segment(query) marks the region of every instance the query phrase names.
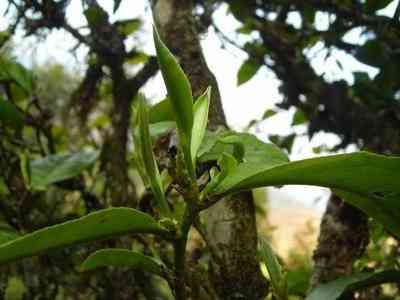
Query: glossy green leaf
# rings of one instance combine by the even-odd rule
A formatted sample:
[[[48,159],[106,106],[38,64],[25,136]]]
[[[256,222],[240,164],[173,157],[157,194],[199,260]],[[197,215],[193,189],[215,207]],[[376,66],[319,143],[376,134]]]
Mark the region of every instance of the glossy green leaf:
[[[207,126],[210,101],[211,88],[209,87],[204,94],[199,97],[194,104],[194,120],[192,132],[191,147],[191,155],[195,165],[195,160],[196,156],[204,137]]]
[[[0,265],[28,257],[39,255],[55,249],[88,242],[110,238],[132,233],[142,233],[165,234],[167,231],[163,228],[150,216],[142,212],[128,208],[109,208],[92,213],[80,218],[56,225],[44,228],[21,237],[1,245],[0,246]]]
[[[139,139],[138,140],[139,144],[137,145],[140,152],[141,156],[148,179],[149,179],[150,187],[152,191],[160,209],[163,215],[169,215],[170,211],[164,195],[160,174],[157,165],[153,152],[152,144],[149,127],[149,118],[147,106],[143,97],[140,97],[138,107],[138,112],[137,116],[138,120]]]
[[[128,267],[132,268],[137,269],[161,276],[165,270],[165,266],[159,261],[151,257],[144,255],[140,253],[124,249],[102,249],[91,254],[83,263],[81,267],[81,271],[91,271],[100,268],[109,266],[120,267]]]
[[[289,162],[288,156],[275,145],[271,143],[264,143],[252,134],[227,131],[224,132],[214,133],[207,132],[206,138],[199,151],[199,161],[203,162],[215,160],[218,160],[222,153],[228,153],[248,163],[253,163],[261,165],[259,166],[275,165]],[[241,144],[241,147],[237,146],[235,148],[235,144]],[[244,153],[236,153],[240,151],[244,151]]]
[[[192,179],[195,179],[195,172],[192,162],[190,144],[193,125],[193,101],[190,83],[182,69],[175,58],[162,41],[156,29],[154,28],[153,33],[154,41],[161,72],[168,92],[168,95],[178,130],[180,141],[184,156],[185,164]]]
[[[49,155],[41,159],[30,161],[31,180],[30,183],[31,187],[35,189],[43,189],[48,185],[57,182],[74,177],[80,174],[89,167],[94,164],[98,157],[98,152],[96,151],[81,152],[70,154]]]
[[[9,101],[7,101],[0,97],[0,124],[2,124],[6,126],[10,126],[17,130],[20,130],[23,126],[23,116],[22,114],[17,108],[14,104]]]
[[[316,158],[274,165],[257,163],[240,163],[237,168],[218,185],[214,191],[215,194],[221,194],[260,187],[269,186],[291,184],[312,185],[332,188],[347,192],[360,198],[354,197],[349,202],[363,210],[367,214],[382,222],[391,233],[400,238],[400,171],[400,158],[380,155],[364,152],[345,154]],[[370,199],[367,205],[365,201],[366,198]],[[378,210],[374,208],[378,206],[382,208]],[[376,204],[372,206],[374,200]]]
[[[155,123],[167,121],[173,121],[175,120],[174,115],[169,98],[168,97],[149,108],[149,123]]]
[[[261,66],[261,65],[256,63],[253,59],[247,59],[241,66],[238,72],[237,77],[237,84],[238,86],[245,83],[251,79],[257,72]]]
[[[285,276],[280,265],[276,256],[269,242],[264,238],[260,238],[259,241],[260,249],[260,253],[261,259],[265,264],[269,273],[273,289],[273,292],[277,300],[287,300],[288,298],[287,281]]]
[[[385,283],[396,282],[400,282],[400,271],[394,270],[391,270],[374,273],[362,273],[344,277],[338,278],[338,279],[319,286],[314,289],[306,299],[307,300],[335,300],[352,292],[362,289],[378,285]]]
[[[224,152],[218,161],[218,166],[220,167],[220,171],[216,171],[213,175],[210,170],[210,174],[212,174],[211,179],[207,186],[206,187],[203,191],[204,194],[209,194],[213,192],[214,188],[218,186],[232,171],[234,171],[238,164],[238,163],[234,156]]]

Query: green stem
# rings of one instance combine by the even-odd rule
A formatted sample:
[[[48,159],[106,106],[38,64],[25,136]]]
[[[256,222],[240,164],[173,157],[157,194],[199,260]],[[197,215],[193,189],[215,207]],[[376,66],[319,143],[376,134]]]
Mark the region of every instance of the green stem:
[[[192,203],[188,202],[185,211],[181,228],[181,233],[179,239],[176,240],[174,245],[175,255],[175,295],[177,300],[187,300],[186,288],[185,271],[185,266],[186,246],[188,238],[189,231],[194,219],[195,213]]]

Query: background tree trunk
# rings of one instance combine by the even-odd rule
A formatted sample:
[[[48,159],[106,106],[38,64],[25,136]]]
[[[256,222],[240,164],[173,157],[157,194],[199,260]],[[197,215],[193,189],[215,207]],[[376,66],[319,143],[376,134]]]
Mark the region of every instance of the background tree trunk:
[[[331,194],[326,211],[323,216],[320,227],[320,234],[318,240],[318,245],[313,255],[314,263],[314,267],[311,282],[311,287],[333,280],[341,276],[351,274],[353,269],[353,263],[364,253],[369,241],[369,237],[367,217],[360,211],[356,208],[343,202],[338,196]]]

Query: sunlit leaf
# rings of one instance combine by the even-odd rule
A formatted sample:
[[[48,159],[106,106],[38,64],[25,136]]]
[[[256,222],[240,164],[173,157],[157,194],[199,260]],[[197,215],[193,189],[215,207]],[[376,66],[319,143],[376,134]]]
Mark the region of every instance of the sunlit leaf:
[[[149,57],[146,53],[142,52],[138,52],[132,57],[131,57],[125,61],[128,64],[133,65],[142,64],[146,63],[149,59]]]
[[[9,276],[6,289],[5,288],[4,295],[4,299],[7,300],[23,300],[27,290],[22,279],[16,276]]]
[[[192,132],[191,147],[191,155],[193,160],[195,160],[198,150],[203,140],[207,126],[210,101],[211,88],[209,87],[204,94],[199,97],[196,101],[194,105],[194,120]]]
[[[139,30],[142,25],[142,20],[138,18],[134,18],[134,19],[125,20],[121,21],[118,22],[118,30],[123,34],[126,36],[127,36]]]
[[[49,252],[50,250],[88,242],[110,238],[132,233],[142,233],[165,234],[166,230],[159,225],[151,216],[136,210],[128,208],[109,208],[92,213],[80,218],[56,225],[44,228],[21,237],[1,245],[0,246],[0,265],[21,259],[25,257],[30,257]]]

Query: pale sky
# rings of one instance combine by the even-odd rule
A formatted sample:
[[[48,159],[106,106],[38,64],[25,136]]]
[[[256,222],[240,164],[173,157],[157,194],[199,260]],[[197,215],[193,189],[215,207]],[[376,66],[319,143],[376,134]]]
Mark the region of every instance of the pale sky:
[[[252,80],[238,87],[236,85],[236,76],[242,62],[247,57],[245,53],[227,44],[227,49],[221,49],[221,42],[213,31],[202,37],[202,44],[207,63],[217,78],[222,97],[224,109],[230,126],[234,129],[239,131],[244,129],[251,120],[260,118],[267,109],[273,109],[275,104],[279,102],[282,96],[278,92],[279,82],[271,71],[263,66]],[[61,30],[52,32],[45,40],[39,43],[33,39],[21,41],[21,35],[15,41],[17,45],[17,56],[22,63],[29,64],[34,61],[40,64],[47,62],[58,62],[83,72],[85,50],[81,48],[75,58],[68,50],[74,47],[76,41],[68,34]],[[326,51],[322,50],[323,45],[317,44],[307,55],[312,58],[312,65],[319,74],[324,73],[326,78],[330,80],[342,78],[352,82],[352,71],[367,71],[371,76],[375,76],[377,72],[373,68],[363,65],[340,51],[335,51],[333,56],[325,62]],[[151,37],[151,14],[143,0],[135,1],[122,1],[122,5],[112,19],[126,19],[134,17],[142,17],[145,21],[143,32],[139,40],[131,40],[128,44],[141,44],[146,52],[155,53]],[[327,189],[316,187],[292,186],[272,190],[271,195],[273,199],[278,199],[290,197],[293,201],[308,207],[315,207],[321,212],[329,193]],[[294,131],[298,133],[305,133],[305,126],[299,125],[294,128],[290,126],[294,110],[289,110],[278,114],[263,122],[258,126],[256,135],[266,142],[268,134],[288,134]],[[319,133],[311,141],[305,136],[296,139],[291,157],[294,160],[316,156],[311,148],[324,144],[332,146],[338,143],[339,139],[333,134]],[[227,8],[224,6],[214,14],[219,27],[233,39],[240,42],[245,41],[245,37],[236,35],[234,30],[240,26],[233,17],[227,15]],[[72,0],[67,12],[68,21],[74,26],[81,26],[86,24],[82,13],[80,0]],[[162,99],[165,94],[165,89],[159,74],[146,87],[143,93],[154,99]],[[328,25],[329,17],[325,14],[319,13],[317,17],[317,23],[321,30]],[[362,42],[363,38],[358,31],[353,31],[345,37],[352,42],[357,41]],[[113,5],[113,0],[99,0],[100,4],[111,13]],[[391,15],[398,1],[394,1],[380,13]],[[6,18],[0,18],[0,30],[4,30],[8,24]],[[296,27],[299,17],[294,14],[289,18]],[[5,10],[6,1],[0,1],[0,14]],[[336,61],[340,61],[346,70],[341,70]],[[355,147],[348,147],[347,152],[356,151]],[[322,199],[316,206],[315,199]]]

